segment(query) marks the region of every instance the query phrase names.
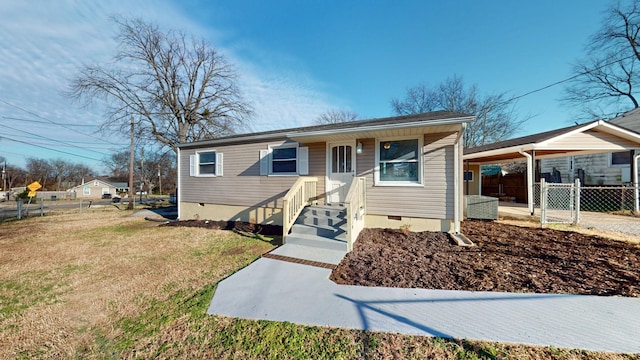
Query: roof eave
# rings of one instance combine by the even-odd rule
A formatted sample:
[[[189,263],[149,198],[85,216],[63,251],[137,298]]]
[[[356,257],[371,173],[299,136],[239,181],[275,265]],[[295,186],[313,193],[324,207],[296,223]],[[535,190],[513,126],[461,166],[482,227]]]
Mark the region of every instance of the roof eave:
[[[378,131],[383,131],[391,129],[401,129],[423,127],[429,127],[447,125],[461,124],[466,122],[473,121],[474,117],[472,116],[468,116],[466,117],[461,117],[437,120],[408,122],[399,124],[388,124],[368,126],[359,126],[342,129],[307,132],[301,132],[288,134],[287,138],[297,138],[302,139],[308,137],[313,137],[326,135],[358,133]]]
[[[225,144],[225,143],[244,142],[279,139],[302,139],[308,137],[313,137],[327,135],[359,133],[373,131],[380,131],[392,129],[402,129],[420,127],[427,127],[467,123],[474,120],[474,116],[459,117],[425,121],[415,121],[397,124],[368,125],[363,126],[357,122],[351,127],[339,129],[332,129],[317,131],[291,131],[289,132],[285,131],[277,133],[252,135],[240,136],[229,139],[215,139],[194,143],[187,143],[179,144],[178,148],[198,147]]]

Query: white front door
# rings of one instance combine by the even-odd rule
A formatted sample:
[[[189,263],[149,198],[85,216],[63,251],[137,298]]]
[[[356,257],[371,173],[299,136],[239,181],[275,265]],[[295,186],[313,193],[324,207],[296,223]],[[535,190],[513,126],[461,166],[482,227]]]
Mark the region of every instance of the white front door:
[[[355,173],[355,142],[351,142],[329,143],[327,147],[327,183],[326,187],[328,204],[343,204]]]

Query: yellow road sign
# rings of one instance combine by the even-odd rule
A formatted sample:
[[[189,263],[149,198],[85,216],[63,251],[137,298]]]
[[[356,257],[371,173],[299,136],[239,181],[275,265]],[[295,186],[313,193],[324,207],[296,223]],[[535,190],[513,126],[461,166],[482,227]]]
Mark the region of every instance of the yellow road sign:
[[[27,186],[27,189],[34,193],[35,195],[35,191],[36,191],[43,187],[42,186],[39,182],[35,181]]]
[[[35,197],[36,195],[36,191],[29,191],[28,196],[29,197]]]

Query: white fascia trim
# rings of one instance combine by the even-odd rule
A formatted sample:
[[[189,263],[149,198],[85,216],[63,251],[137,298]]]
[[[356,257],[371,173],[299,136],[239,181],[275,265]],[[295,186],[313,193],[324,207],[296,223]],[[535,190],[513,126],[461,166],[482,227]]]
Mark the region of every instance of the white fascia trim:
[[[470,154],[463,155],[463,160],[473,160],[477,158],[507,154],[515,153],[519,153],[519,151],[526,151],[533,150],[534,148],[533,144],[529,143],[529,144],[520,145],[504,148],[491,150]]]

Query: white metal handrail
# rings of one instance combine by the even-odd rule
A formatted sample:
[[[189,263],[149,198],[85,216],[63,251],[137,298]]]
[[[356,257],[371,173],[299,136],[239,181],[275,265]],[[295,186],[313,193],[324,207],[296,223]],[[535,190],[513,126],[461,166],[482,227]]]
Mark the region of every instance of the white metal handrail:
[[[344,202],[346,208],[347,226],[346,236],[347,242],[347,251],[353,251],[353,246],[359,234],[364,227],[364,217],[366,213],[366,177],[355,177],[352,182]]]
[[[287,235],[293,224],[300,213],[305,206],[313,204],[317,202],[316,197],[317,199],[316,187],[318,179],[315,177],[300,177],[294,184],[283,198],[283,243],[284,243]]]

